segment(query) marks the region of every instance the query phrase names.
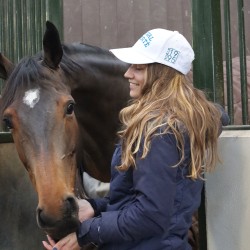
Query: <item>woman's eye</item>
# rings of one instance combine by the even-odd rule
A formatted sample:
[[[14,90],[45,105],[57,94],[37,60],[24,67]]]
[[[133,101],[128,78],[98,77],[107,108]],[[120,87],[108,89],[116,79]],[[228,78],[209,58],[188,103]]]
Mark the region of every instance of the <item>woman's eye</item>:
[[[11,119],[12,118],[5,117],[4,119],[3,117],[3,122],[6,128],[9,129],[13,129],[13,125]]]
[[[74,111],[74,108],[75,104],[73,103],[69,103],[67,107],[66,112],[67,115],[71,115]]]
[[[138,66],[137,67],[136,69],[140,71],[140,70],[144,70],[145,68],[145,66],[140,66],[142,65]]]

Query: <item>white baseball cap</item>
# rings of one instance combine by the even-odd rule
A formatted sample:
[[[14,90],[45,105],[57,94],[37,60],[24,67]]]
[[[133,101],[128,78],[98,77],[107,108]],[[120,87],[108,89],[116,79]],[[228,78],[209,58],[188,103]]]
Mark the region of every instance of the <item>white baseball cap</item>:
[[[194,52],[191,46],[184,36],[177,31],[172,31],[158,28],[149,31],[142,36],[132,47],[127,48],[111,49],[110,51],[120,60],[130,64],[139,64],[158,63],[166,65],[175,69],[185,75],[190,71],[192,63],[194,59]]]

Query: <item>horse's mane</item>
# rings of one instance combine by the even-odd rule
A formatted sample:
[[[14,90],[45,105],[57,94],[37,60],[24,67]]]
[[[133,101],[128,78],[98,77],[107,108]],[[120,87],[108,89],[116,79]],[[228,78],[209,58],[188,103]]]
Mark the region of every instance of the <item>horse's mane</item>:
[[[65,44],[62,45],[63,49],[63,55],[60,66],[68,75],[72,75],[76,71],[82,70],[89,71],[94,75],[96,71],[105,69],[105,72],[109,74],[117,73],[118,70],[124,70],[124,67],[127,67],[126,64],[117,59],[110,51],[105,49],[90,45],[81,43],[74,43],[69,45]],[[92,70],[94,66],[94,71]]]
[[[18,98],[21,93],[20,94],[20,89],[34,88],[39,86],[39,82],[36,80],[41,78],[41,75],[43,75],[42,70],[42,66],[38,64],[35,58],[33,57],[26,57],[22,59],[21,60],[14,69],[8,80],[6,82],[3,89],[1,99],[0,115],[2,115],[2,112],[12,103],[14,99]],[[11,82],[11,84],[7,83]]]
[[[105,70],[106,74],[110,75],[115,74],[120,71],[124,71],[126,65],[114,57],[112,53],[105,49],[90,45],[78,43],[79,44],[74,43],[68,45],[64,44],[62,45],[63,51],[63,56],[60,65],[61,68],[67,76],[73,79],[79,75],[75,72],[84,72],[91,76],[96,76],[99,71]],[[2,94],[0,112],[0,117],[3,111],[14,101],[12,100],[19,98],[21,93],[20,89],[29,89],[41,87],[40,82],[41,80],[45,80],[49,77],[53,77],[53,74],[48,75],[44,69],[44,65],[41,64],[43,57],[43,52],[38,52],[34,57],[25,57],[17,64],[9,78],[6,82],[3,89]],[[52,82],[50,81],[46,81],[46,85],[51,87]],[[43,83],[42,88],[46,87]]]
[[[25,90],[37,88],[44,88],[42,89],[48,88],[55,87],[55,83],[56,79],[54,75],[50,73],[52,72],[45,69],[46,65],[42,63],[42,54],[41,52],[31,57],[26,57],[20,60],[20,61],[16,66],[10,76],[5,83],[2,91],[1,100],[0,115],[1,117],[3,112],[15,99],[19,99]],[[57,87],[60,87],[62,89],[67,87],[64,84],[57,81]],[[54,77],[54,81],[50,79]]]

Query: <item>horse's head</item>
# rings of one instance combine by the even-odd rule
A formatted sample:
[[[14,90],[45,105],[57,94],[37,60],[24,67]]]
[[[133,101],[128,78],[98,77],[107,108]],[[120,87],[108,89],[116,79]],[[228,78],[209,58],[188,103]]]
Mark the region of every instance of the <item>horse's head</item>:
[[[58,33],[53,24],[47,22],[47,29],[45,33],[43,42],[44,48],[44,52],[42,58],[24,58],[14,67],[12,63],[0,54],[0,77],[7,79],[3,91],[1,101],[1,116],[6,126],[10,129],[20,158],[28,172],[31,180],[38,194],[39,203],[37,209],[37,224],[56,240],[75,230],[78,225],[78,206],[74,196],[74,192],[76,169],[76,150],[78,127],[74,111],[74,101],[70,93],[70,89],[66,87],[64,74],[59,65],[63,52]]]

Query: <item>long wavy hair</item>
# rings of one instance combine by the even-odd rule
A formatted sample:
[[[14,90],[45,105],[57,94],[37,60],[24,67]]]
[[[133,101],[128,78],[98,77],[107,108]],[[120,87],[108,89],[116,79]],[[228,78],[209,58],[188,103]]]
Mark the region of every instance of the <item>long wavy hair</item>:
[[[120,115],[120,119],[122,127],[118,134],[122,140],[122,156],[121,165],[116,167],[120,170],[124,171],[131,167],[136,167],[135,157],[139,150],[142,142],[143,148],[141,159],[145,158],[150,149],[150,145],[152,137],[157,134],[172,133],[176,137],[177,145],[181,153],[180,161],[174,166],[177,166],[183,162],[184,158],[184,134],[188,135],[190,139],[191,156],[189,170],[189,177],[193,179],[202,178],[203,172],[212,170],[219,159],[217,151],[217,141],[221,123],[220,119],[221,113],[212,102],[208,101],[203,91],[194,88],[192,84],[188,82],[185,76],[172,68],[161,64],[154,63],[147,66],[147,78],[142,90],[141,96],[137,99],[132,100],[128,106],[121,110]]]

